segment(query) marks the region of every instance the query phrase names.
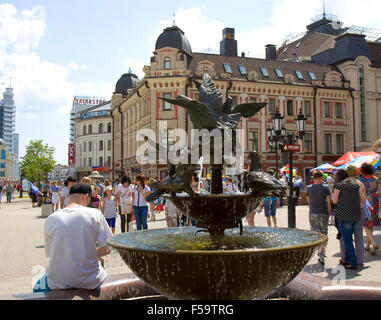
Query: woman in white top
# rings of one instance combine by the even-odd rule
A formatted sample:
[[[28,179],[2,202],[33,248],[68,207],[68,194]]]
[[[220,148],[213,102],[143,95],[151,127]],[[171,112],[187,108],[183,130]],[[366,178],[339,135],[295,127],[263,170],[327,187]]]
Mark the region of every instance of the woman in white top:
[[[133,186],[129,177],[122,177],[121,184],[117,189],[116,196],[119,202],[121,209],[121,232],[129,231],[129,224],[133,219],[132,209],[135,195]]]
[[[135,177],[136,183],[134,190],[134,213],[136,221],[137,226],[137,230],[148,229],[147,221],[148,213],[148,204],[145,199],[149,195],[151,191],[149,187],[145,185],[146,176],[140,174]]]

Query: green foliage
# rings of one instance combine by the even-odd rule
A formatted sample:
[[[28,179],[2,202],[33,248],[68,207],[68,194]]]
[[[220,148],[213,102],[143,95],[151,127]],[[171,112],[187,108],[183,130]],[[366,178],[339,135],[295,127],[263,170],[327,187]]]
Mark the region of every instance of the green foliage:
[[[24,178],[32,182],[41,181],[46,180],[48,173],[54,169],[55,162],[54,155],[55,147],[49,147],[48,144],[43,144],[43,140],[32,140],[26,148],[26,153],[24,157],[21,157],[21,162],[20,164],[21,172]]]

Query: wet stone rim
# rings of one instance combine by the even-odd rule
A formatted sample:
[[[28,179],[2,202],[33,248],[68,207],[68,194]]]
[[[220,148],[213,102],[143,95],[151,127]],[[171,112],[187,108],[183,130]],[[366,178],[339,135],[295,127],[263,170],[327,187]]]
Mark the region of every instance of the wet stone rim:
[[[154,249],[147,249],[135,246],[131,246],[120,243],[117,239],[124,235],[132,236],[137,232],[142,234],[148,232],[152,235],[153,232],[158,233],[165,231],[171,230],[167,228],[163,229],[159,229],[135,231],[130,233],[120,234],[113,237],[108,240],[108,245],[109,245],[116,249],[121,249],[140,252],[157,254],[158,253],[178,254],[207,255],[229,255],[252,254],[262,254],[286,251],[300,250],[310,248],[316,248],[328,242],[328,237],[322,234],[317,232],[298,229],[277,228],[255,227],[244,227],[244,230],[252,230],[265,231],[270,234],[274,232],[282,230],[286,232],[296,232],[319,236],[320,239],[308,243],[295,246],[287,246],[279,248],[250,249],[222,250],[177,250],[156,248]],[[187,231],[194,230],[194,232],[202,229],[195,227],[186,227],[181,230],[187,229]],[[180,230],[173,230],[172,234]]]

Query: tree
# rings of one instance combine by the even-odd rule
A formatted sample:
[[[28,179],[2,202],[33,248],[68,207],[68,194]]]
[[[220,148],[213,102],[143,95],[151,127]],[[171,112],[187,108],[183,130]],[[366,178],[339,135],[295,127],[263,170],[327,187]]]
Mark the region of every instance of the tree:
[[[47,180],[47,176],[54,168],[55,163],[54,156],[55,147],[49,147],[48,144],[43,144],[43,140],[32,140],[26,148],[26,153],[24,157],[21,157],[20,168],[24,178],[32,182]]]

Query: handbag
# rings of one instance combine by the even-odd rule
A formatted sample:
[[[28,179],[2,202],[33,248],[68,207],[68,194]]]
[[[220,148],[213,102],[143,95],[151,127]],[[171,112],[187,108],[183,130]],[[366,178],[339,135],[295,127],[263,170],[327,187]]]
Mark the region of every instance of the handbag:
[[[366,222],[371,216],[371,209],[373,209],[372,205],[369,202],[367,198],[364,202],[363,207],[362,209],[365,217]]]

